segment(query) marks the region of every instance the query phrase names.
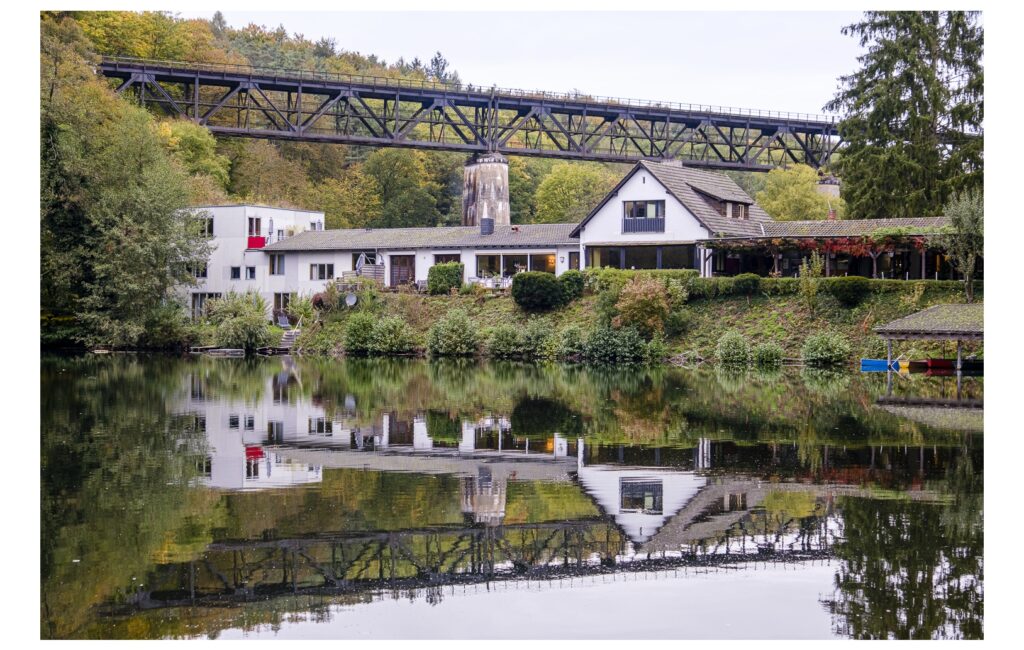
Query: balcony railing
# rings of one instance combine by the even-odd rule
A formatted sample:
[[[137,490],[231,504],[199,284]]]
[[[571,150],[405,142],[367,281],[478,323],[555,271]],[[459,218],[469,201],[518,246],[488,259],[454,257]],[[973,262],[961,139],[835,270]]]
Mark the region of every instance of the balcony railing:
[[[267,242],[267,238],[262,236],[249,236],[247,246],[250,249],[260,249],[264,247]]]
[[[622,233],[663,233],[665,230],[665,217],[659,217],[657,218],[623,218]]]

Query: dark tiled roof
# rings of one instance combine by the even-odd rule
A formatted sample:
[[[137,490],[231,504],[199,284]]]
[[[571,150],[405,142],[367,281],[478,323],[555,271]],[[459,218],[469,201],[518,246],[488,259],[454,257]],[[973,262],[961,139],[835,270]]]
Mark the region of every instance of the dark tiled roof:
[[[857,220],[824,220],[802,221],[769,221],[764,224],[764,235],[768,237],[841,237],[869,235],[877,230],[899,228],[926,233],[950,224],[948,217],[928,217],[926,218],[865,219]]]
[[[723,174],[684,167],[680,163],[643,161],[639,164],[647,169],[711,232],[712,236],[754,236],[762,234],[761,224],[772,221],[770,216],[762,209],[730,178]],[[718,213],[698,192],[709,194],[719,199],[748,204],[748,219],[729,218]]]
[[[577,246],[579,241],[569,236],[576,224],[526,224],[517,226],[495,226],[492,235],[481,235],[479,226],[424,227],[410,228],[358,229],[341,229],[318,231],[307,231],[263,248],[266,252],[333,250],[448,248],[531,247]]]
[[[979,336],[983,334],[984,307],[982,303],[972,303],[970,304],[943,304],[934,306],[875,328],[876,332],[885,335],[918,334],[947,335],[970,335]]]

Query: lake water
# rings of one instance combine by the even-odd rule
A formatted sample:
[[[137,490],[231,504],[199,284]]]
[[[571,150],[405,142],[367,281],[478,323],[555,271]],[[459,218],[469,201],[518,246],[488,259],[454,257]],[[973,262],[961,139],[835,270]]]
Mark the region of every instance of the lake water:
[[[396,360],[310,361],[285,357],[255,360],[86,355],[42,357],[41,634],[42,638],[979,638],[983,636],[983,379],[799,371],[739,374],[720,371]]]

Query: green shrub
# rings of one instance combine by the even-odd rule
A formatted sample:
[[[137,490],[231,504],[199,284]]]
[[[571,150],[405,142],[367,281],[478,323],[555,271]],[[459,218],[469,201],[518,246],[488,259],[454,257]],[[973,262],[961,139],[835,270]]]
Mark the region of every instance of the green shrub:
[[[463,310],[457,309],[450,311],[433,325],[430,329],[428,335],[427,349],[433,356],[466,356],[476,354],[479,346],[479,338],[474,324]]]
[[[685,286],[700,275],[696,269],[676,269],[642,270],[602,268],[588,268],[583,272],[586,286],[595,292],[603,291],[610,288],[621,287],[635,277],[643,276],[655,278],[665,282],[675,279]]]
[[[372,329],[370,339],[370,352],[383,355],[395,355],[413,353],[416,348],[415,339],[411,330],[402,318],[395,316],[378,318]]]
[[[433,265],[428,271],[427,289],[429,294],[434,295],[441,295],[450,293],[453,288],[461,288],[463,282],[464,272],[464,265],[458,261]]]
[[[582,357],[588,361],[602,363],[633,362],[642,360],[645,355],[645,344],[634,328],[613,329],[605,326],[599,326],[591,331],[585,340],[583,346]]]
[[[584,334],[582,329],[579,325],[573,324],[565,328],[558,337],[557,356],[562,359],[571,360],[578,360],[583,358],[585,349],[584,340]]]
[[[582,297],[585,283],[583,274],[577,270],[568,270],[557,278],[562,290],[562,300],[565,305]]]
[[[740,295],[751,296],[758,292],[761,282],[760,276],[752,273],[744,273],[733,277],[733,291],[735,295]]]
[[[522,341],[520,334],[520,328],[507,323],[499,325],[491,330],[487,338],[487,347],[489,355],[495,358],[516,358],[522,355],[523,348]]]
[[[817,296],[820,280],[823,274],[824,264],[823,258],[815,250],[809,258],[804,260],[801,265],[799,271],[799,278],[798,282],[799,292],[807,308],[812,310],[816,308],[817,304]]]
[[[344,338],[344,348],[347,355],[362,355],[369,354],[373,349],[374,329],[378,318],[368,312],[355,312],[348,320],[345,325]]]
[[[462,424],[460,419],[454,418],[447,412],[434,410],[427,410],[425,414],[425,423],[428,434],[432,440],[442,440],[452,442],[457,442],[461,440],[462,436]]]
[[[318,327],[303,329],[295,343],[295,348],[305,354],[325,356],[337,354],[344,348],[345,324],[338,322],[327,322]]]
[[[690,299],[709,299],[733,294],[734,279],[729,277],[716,277],[706,278],[694,277],[689,282],[687,286],[689,293]]]
[[[661,334],[657,334],[645,345],[644,356],[646,361],[653,363],[658,363],[664,360],[668,355],[668,350],[664,338]]]
[[[750,346],[745,336],[738,332],[734,331],[728,331],[721,336],[716,347],[716,357],[720,364],[727,365],[748,365],[750,361]]]
[[[784,278],[762,278],[760,281],[760,290],[769,295],[795,295],[799,293],[799,282],[798,278],[792,277]]]
[[[541,358],[546,356],[550,334],[549,326],[543,321],[539,319],[531,319],[522,331],[521,342],[523,356],[527,358]]]
[[[870,283],[868,279],[860,276],[846,276],[842,277],[830,278],[823,280],[828,291],[842,304],[847,307],[853,307],[857,305],[867,296],[871,289]]]
[[[847,339],[841,334],[833,332],[823,332],[818,334],[813,334],[806,339],[801,351],[801,356],[804,363],[814,366],[827,366],[843,364],[848,362],[851,352],[851,346]]]
[[[309,296],[294,296],[290,301],[285,311],[297,327],[307,327],[313,324],[316,317],[316,311],[314,307],[312,298]]]
[[[215,329],[214,338],[218,347],[241,349],[249,351],[270,345],[273,341],[265,302],[259,294],[254,292],[248,292],[244,294],[229,293],[222,298],[213,300],[209,304],[208,319]]]
[[[613,318],[612,323],[616,328],[633,327],[644,337],[649,338],[664,331],[664,322],[669,314],[669,305],[664,283],[649,276],[635,276],[622,288],[615,306],[617,315]]]
[[[672,338],[680,336],[689,331],[693,324],[694,318],[692,312],[683,307],[671,311],[665,321],[664,328],[666,336]]]
[[[516,273],[513,277],[511,296],[521,308],[528,311],[540,311],[552,309],[562,304],[562,288],[557,279],[553,274],[537,271]]]
[[[755,346],[752,351],[752,359],[754,364],[760,368],[771,368],[781,365],[783,354],[783,349],[777,343],[771,342],[765,342]]]

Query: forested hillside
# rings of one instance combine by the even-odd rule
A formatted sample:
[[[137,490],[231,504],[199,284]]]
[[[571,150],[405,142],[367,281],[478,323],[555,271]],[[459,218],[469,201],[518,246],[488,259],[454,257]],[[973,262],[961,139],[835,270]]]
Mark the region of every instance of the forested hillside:
[[[240,200],[324,210],[329,228],[449,225],[459,223],[464,154],[311,143],[277,142],[225,138],[212,142],[204,131],[187,123],[175,122],[161,125],[164,141],[175,156],[182,158],[190,172],[205,177],[194,198],[206,202]],[[299,34],[289,34],[283,25],[275,29],[254,25],[235,27],[227,25],[219,12],[212,21],[179,19],[167,13],[95,12],[52,13],[51,18],[70,18],[80,27],[88,49],[100,55],[237,64],[458,83],[459,75],[439,51],[427,63],[417,59],[386,62],[374,56],[349,51],[333,39],[310,40]],[[509,170],[511,212],[514,223],[578,221],[619,178],[626,167],[593,163],[561,163],[530,158],[512,158]]]

